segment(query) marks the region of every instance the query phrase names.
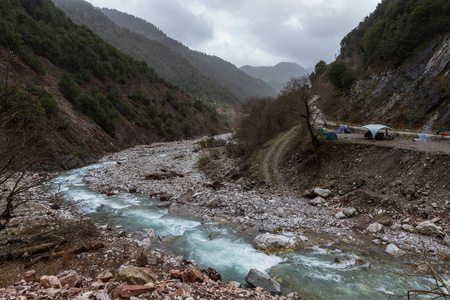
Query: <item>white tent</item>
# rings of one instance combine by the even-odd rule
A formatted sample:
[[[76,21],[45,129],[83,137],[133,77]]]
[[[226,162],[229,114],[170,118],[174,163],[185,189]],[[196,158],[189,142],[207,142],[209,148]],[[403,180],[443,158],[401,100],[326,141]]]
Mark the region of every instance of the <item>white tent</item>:
[[[379,124],[372,124],[363,126],[360,127],[366,129],[370,131],[372,135],[372,138],[375,138],[376,133],[380,130],[384,129],[388,129],[394,131],[391,127]]]

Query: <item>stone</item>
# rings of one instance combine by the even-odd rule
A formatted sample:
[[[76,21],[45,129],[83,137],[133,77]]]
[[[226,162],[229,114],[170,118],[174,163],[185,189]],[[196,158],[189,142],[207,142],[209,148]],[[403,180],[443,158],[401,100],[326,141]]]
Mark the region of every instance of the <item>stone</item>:
[[[314,194],[318,196],[320,196],[324,198],[328,198],[332,193],[332,191],[328,189],[317,188],[316,187],[313,191]]]
[[[102,290],[95,293],[94,294],[94,299],[97,300],[109,300],[111,299],[107,292],[108,291]]]
[[[242,286],[243,285],[239,282],[235,281],[230,281],[228,284],[233,287],[237,288],[241,288]]]
[[[54,298],[59,296],[66,290],[51,288],[47,288],[46,291],[48,297],[50,298]]]
[[[141,231],[144,235],[146,237],[152,239],[156,238],[156,235],[154,229],[150,228],[146,228],[148,229],[142,229]]]
[[[34,292],[26,292],[25,295],[26,298],[29,299],[36,299],[38,296],[38,294]]]
[[[118,276],[118,280],[124,282],[128,283],[130,285],[143,285],[149,282],[156,282],[157,280],[157,276],[150,271],[149,269],[145,268],[128,265],[129,266],[122,267],[119,271],[117,275]]]
[[[434,234],[438,234],[443,235],[442,227],[438,226],[432,222],[430,221],[424,221],[422,222],[416,226],[416,230],[422,234],[429,235]]]
[[[416,231],[415,227],[414,227],[411,225],[407,224],[403,224],[402,227],[402,229],[408,232],[411,232],[412,233]]]
[[[158,240],[160,240],[162,242],[167,242],[171,241],[175,239],[175,238],[176,237],[171,234],[165,231],[161,232],[158,236]]]
[[[309,201],[310,204],[315,206],[319,205],[323,205],[326,201],[323,197],[319,196],[318,196],[313,199]]]
[[[170,273],[170,278],[175,279],[181,279],[181,271],[179,270],[172,270]]]
[[[294,237],[289,237],[268,233],[264,233],[257,236],[254,240],[255,247],[259,250],[267,252],[285,251],[288,250],[295,249],[296,245],[296,241]]]
[[[448,245],[449,247],[450,245],[450,235],[449,234],[445,234],[444,239],[444,243]]]
[[[220,273],[216,270],[214,268],[208,267],[207,269],[203,269],[200,271],[209,277],[207,278],[209,278],[214,281],[222,281],[222,277]]]
[[[142,294],[149,292],[153,292],[156,288],[157,287],[149,287],[141,285],[125,285],[121,287],[119,287],[114,289],[113,296],[114,299],[122,297],[123,298],[129,298],[141,295]]]
[[[24,280],[27,282],[33,282],[36,278],[36,271],[34,270],[30,270],[24,273]]]
[[[406,252],[405,251],[400,249],[394,244],[389,244],[388,246],[387,244],[386,251],[387,253],[393,256],[401,256],[406,254]]]
[[[70,288],[71,287],[79,287],[82,283],[82,279],[80,275],[75,271],[73,270],[69,270],[71,271],[66,271],[62,273],[57,276],[62,286]]]
[[[356,208],[352,207],[347,207],[342,210],[342,211],[345,215],[345,216],[349,218],[354,215],[357,211]]]
[[[377,233],[381,231],[383,227],[383,225],[379,223],[375,222],[371,224],[366,228],[366,231],[369,233]]]
[[[373,221],[381,224],[382,225],[387,226],[391,226],[392,224],[392,220],[388,215],[384,214],[380,215],[378,215],[373,218]]]
[[[160,202],[157,206],[160,208],[168,208],[172,206],[172,203],[168,201],[164,201],[166,202]]]
[[[190,266],[181,274],[182,280],[182,282],[188,283],[199,282],[203,282],[203,276],[200,270],[196,267],[192,265],[188,265]]]
[[[168,201],[170,201],[171,200],[173,196],[171,194],[167,193],[163,193],[159,198],[161,202]]]
[[[183,284],[173,295],[176,297],[182,297],[182,299],[184,299],[191,296],[191,289],[189,285],[185,284]]]
[[[50,288],[60,288],[62,287],[60,282],[58,278],[55,276],[48,276],[44,275],[40,277],[40,282],[43,287],[47,289]]]
[[[358,259],[360,258],[356,259],[353,265],[354,266],[360,266],[365,264],[367,262],[362,259]]]
[[[279,283],[268,275],[262,272],[255,269],[250,269],[249,273],[247,274],[245,278],[246,282],[255,287],[260,287],[269,292],[273,294],[280,295],[281,293],[281,287]]]
[[[101,280],[103,282],[107,282],[114,278],[114,276],[110,271],[106,270],[97,275],[97,279]]]
[[[207,215],[206,214],[202,216],[202,222],[207,223],[205,222],[210,222],[211,220],[211,218]]]
[[[209,240],[212,240],[220,235],[220,233],[218,232],[214,232],[210,234],[209,235]]]
[[[180,203],[184,203],[191,200],[193,197],[194,193],[191,189],[191,191],[189,191],[184,194],[177,199],[177,202]]]
[[[317,196],[315,194],[313,190],[314,189],[308,189],[310,190],[305,190],[302,195],[302,197],[309,198],[311,199]]]
[[[297,300],[302,299],[301,297],[298,293],[294,292],[291,293],[286,296],[288,299],[292,299]]]
[[[341,211],[337,213],[336,212],[335,217],[338,219],[345,219],[346,217],[346,215]]]
[[[339,255],[341,256],[336,256],[334,260],[335,263],[341,264],[346,262],[350,260],[349,259],[348,257],[344,255]]]

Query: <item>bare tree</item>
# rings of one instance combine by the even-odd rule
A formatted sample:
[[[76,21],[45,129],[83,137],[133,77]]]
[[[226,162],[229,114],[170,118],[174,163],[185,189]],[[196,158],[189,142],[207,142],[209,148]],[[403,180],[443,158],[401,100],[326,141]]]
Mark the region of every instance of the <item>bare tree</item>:
[[[0,230],[4,229],[5,227],[14,216],[14,212],[17,208],[30,200],[32,189],[42,184],[48,178],[40,176],[31,170],[35,169],[46,160],[50,149],[43,136],[50,133],[45,122],[39,122],[43,119],[39,110],[39,106],[34,107],[28,102],[21,102],[20,95],[21,89],[14,85],[0,84],[0,186],[1,190],[0,197]]]
[[[296,78],[291,78],[285,85],[281,91],[280,100],[288,110],[286,112],[301,118],[309,134],[313,149],[317,150],[320,145],[318,138],[314,131],[314,126],[320,115],[320,110],[315,104],[318,97],[314,94],[308,77],[306,76]]]

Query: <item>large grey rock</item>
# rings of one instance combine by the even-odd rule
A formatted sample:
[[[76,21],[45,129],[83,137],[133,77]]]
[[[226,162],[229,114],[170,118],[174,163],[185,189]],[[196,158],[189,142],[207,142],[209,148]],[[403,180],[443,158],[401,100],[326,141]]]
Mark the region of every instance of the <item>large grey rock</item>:
[[[355,214],[357,210],[355,209],[357,208],[351,207],[347,207],[342,210],[342,211],[345,215],[345,216],[349,218]]]
[[[339,211],[339,212],[335,214],[335,217],[338,219],[342,219],[346,218],[346,215],[341,211]]]
[[[75,271],[73,270],[69,270],[71,271],[66,271],[62,273],[57,276],[60,281],[61,285],[65,287],[65,286],[72,287],[79,287],[82,283],[82,279],[80,275]]]
[[[264,233],[257,236],[254,240],[255,247],[259,250],[272,252],[293,249],[296,247],[296,241],[294,238],[285,236],[268,233]]]
[[[366,230],[367,232],[372,233],[377,233],[381,231],[383,227],[383,225],[379,223],[375,222],[371,224],[366,228]]]
[[[326,202],[324,198],[320,196],[318,196],[313,199],[309,201],[310,204],[315,206],[319,205],[323,205]]]
[[[434,234],[443,234],[442,227],[438,226],[432,222],[430,221],[426,221],[422,222],[416,226],[417,231],[423,234],[429,235]]]
[[[249,273],[247,274],[245,278],[246,282],[255,287],[260,287],[269,292],[273,294],[281,295],[281,287],[279,283],[268,275],[259,271],[255,269],[250,269]]]
[[[118,280],[124,282],[125,282],[131,285],[145,285],[146,283],[153,282],[153,283],[157,281],[157,276],[150,271],[149,269],[129,265],[124,267],[123,267],[119,270],[118,275]]]
[[[165,231],[164,231],[162,232],[158,235],[158,240],[160,240],[162,242],[167,242],[172,240],[176,237],[171,234]]]
[[[324,198],[328,198],[332,193],[332,191],[328,189],[317,188],[316,187],[313,191],[314,194],[318,196],[320,196]]]
[[[386,248],[386,252],[393,256],[398,256],[405,255],[406,253],[405,251],[400,249],[394,244],[388,244]]]

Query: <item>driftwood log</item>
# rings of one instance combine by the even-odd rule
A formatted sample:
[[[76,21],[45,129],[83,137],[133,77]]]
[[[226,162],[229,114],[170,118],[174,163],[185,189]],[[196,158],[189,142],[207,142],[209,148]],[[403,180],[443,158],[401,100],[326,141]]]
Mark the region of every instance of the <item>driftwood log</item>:
[[[29,255],[36,254],[49,251],[54,248],[58,246],[67,242],[68,241],[64,240],[62,241],[48,243],[22,248],[18,250],[12,251],[5,254],[0,255],[0,261],[4,260],[2,261],[14,260],[24,256],[24,255],[28,256]]]
[[[56,252],[49,253],[41,255],[35,258],[34,258],[25,265],[25,268],[28,268],[41,261],[50,259],[60,257],[71,254],[77,254],[90,251],[92,250],[96,250],[104,247],[104,243],[99,243],[95,244],[92,244],[87,246],[83,246],[78,248],[67,250]]]

